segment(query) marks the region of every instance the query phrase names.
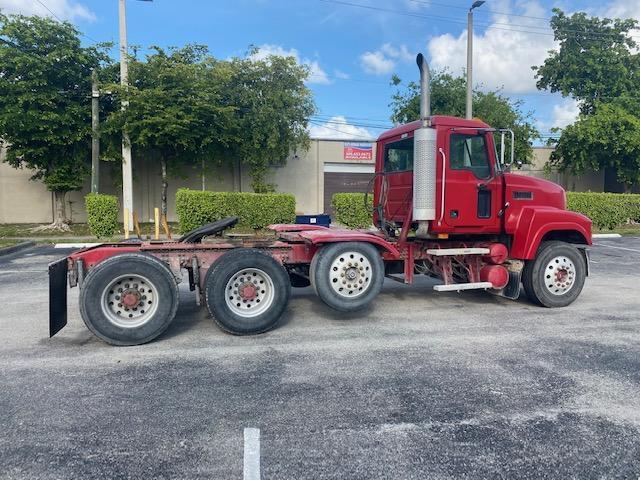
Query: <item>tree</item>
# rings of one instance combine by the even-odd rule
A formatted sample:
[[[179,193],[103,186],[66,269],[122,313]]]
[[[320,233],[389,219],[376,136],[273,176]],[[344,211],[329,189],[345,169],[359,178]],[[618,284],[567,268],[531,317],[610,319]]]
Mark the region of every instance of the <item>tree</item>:
[[[291,152],[298,148],[307,148],[309,140],[307,126],[309,116],[315,112],[315,107],[310,90],[304,84],[309,72],[307,67],[299,65],[293,57],[271,56],[261,61],[251,57],[242,59],[235,58],[230,61],[232,76],[229,85],[229,99],[236,108],[236,138],[229,152],[236,159],[248,166],[254,191],[259,192],[272,191],[275,187],[265,182],[267,169],[271,166],[284,164]]]
[[[225,74],[218,69],[218,63],[209,59],[206,47],[197,45],[189,45],[181,49],[174,48],[167,51],[159,47],[152,47],[144,61],[133,58],[129,62],[130,86],[124,88],[114,85],[113,87],[127,104],[126,109],[114,109],[108,117],[104,129],[111,139],[111,153],[115,156],[119,149],[120,133],[124,128],[129,134],[135,159],[145,158],[160,162],[162,188],[161,206],[163,215],[167,215],[167,192],[169,176],[180,176],[185,166],[200,165],[203,158],[210,158],[226,144],[229,132],[233,130],[233,108],[221,102],[221,90],[224,83],[217,78]]]
[[[637,27],[638,21],[631,19],[624,20],[590,17],[581,12],[566,16],[562,10],[555,8],[550,24],[559,48],[552,50],[542,66],[532,67],[536,75],[538,88],[560,93],[564,96],[570,96],[579,101],[582,113],[593,113],[597,105],[620,97],[628,97],[631,101],[640,88],[640,55],[637,51],[637,44],[630,35],[630,31]]]
[[[484,92],[475,89],[473,94],[474,110],[474,115],[493,127],[513,130],[515,135],[515,158],[523,162],[529,162],[533,157],[532,140],[539,137],[539,133],[531,121],[531,114],[521,112],[522,104],[520,100],[512,101],[499,90]],[[432,113],[436,115],[449,115],[461,117],[465,117],[466,101],[466,79],[462,76],[454,76],[447,72],[438,72],[433,75],[431,85],[431,105]],[[398,91],[393,95],[391,105],[392,113],[391,120],[398,123],[405,123],[419,119],[420,88],[418,83],[411,81],[403,91]],[[393,85],[400,85],[401,80],[395,75],[392,79]]]
[[[8,16],[0,14],[0,130],[0,136],[8,147],[6,161],[15,168],[26,167],[35,171],[31,179],[40,179],[55,196],[55,218],[50,228],[68,230],[64,196],[67,192],[80,189],[89,171],[91,132],[91,111],[90,107],[91,71],[108,60],[101,47],[82,47],[79,38],[79,32],[69,23],[61,23],[42,17]]]
[[[561,171],[569,171],[575,174],[579,174],[587,170],[598,170],[609,167],[615,168],[618,180],[625,185],[626,190],[630,191],[632,185],[640,181],[640,118],[619,105],[611,104],[598,105],[594,114],[582,114],[576,122],[564,129],[560,138],[556,143],[556,147],[551,156],[550,163]]]
[[[637,113],[640,109],[640,54],[630,32],[638,26],[638,21],[631,19],[626,20],[589,17],[584,13],[576,13],[568,17],[560,9],[554,9],[551,25],[556,40],[559,44],[558,49],[550,52],[543,65],[533,68],[536,73],[538,87],[572,97],[579,102],[581,114],[576,123],[563,129],[559,140],[551,142],[557,146],[550,160],[550,166],[578,174],[590,169],[596,170],[609,167],[616,169],[618,179],[628,189],[640,180],[638,173],[640,166],[640,118]]]

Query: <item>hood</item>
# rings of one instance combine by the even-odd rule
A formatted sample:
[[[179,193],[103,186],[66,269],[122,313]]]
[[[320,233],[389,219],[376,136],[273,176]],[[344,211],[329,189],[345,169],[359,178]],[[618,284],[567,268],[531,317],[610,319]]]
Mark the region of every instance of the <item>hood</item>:
[[[558,208],[564,210],[566,209],[566,197],[565,190],[557,184],[547,180],[515,173],[505,173],[504,178],[506,189],[506,201],[512,204],[519,204],[538,205]]]

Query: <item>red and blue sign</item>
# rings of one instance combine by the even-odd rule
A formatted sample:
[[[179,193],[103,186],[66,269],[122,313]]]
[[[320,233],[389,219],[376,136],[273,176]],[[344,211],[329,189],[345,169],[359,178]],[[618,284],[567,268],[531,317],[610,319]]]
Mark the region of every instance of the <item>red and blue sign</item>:
[[[344,160],[373,160],[373,147],[372,143],[364,142],[344,142]]]

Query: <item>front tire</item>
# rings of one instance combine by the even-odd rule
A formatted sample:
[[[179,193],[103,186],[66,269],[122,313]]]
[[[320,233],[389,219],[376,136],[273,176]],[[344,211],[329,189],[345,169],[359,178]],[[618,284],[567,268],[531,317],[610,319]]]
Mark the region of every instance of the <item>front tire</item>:
[[[372,244],[361,242],[347,242],[330,244],[321,248],[313,258],[310,269],[310,277],[317,295],[328,305],[336,310],[344,312],[356,311],[369,305],[381,290],[384,279],[384,265],[379,251]]]
[[[522,277],[523,285],[527,296],[537,304],[550,308],[555,308],[567,306],[574,302],[581,292],[586,278],[586,266],[582,255],[575,246],[561,241],[551,241],[542,243],[535,259],[526,262]]]
[[[79,306],[81,315],[87,327],[98,337],[109,344],[120,346],[139,345],[153,340],[165,331],[175,316],[179,301],[179,293],[176,281],[167,266],[153,257],[137,253],[127,253],[107,258],[89,271],[80,290]]]
[[[207,307],[218,326],[226,332],[238,335],[245,335],[262,333],[274,328],[288,304],[291,288],[289,276],[284,267],[271,257],[257,250],[244,248],[229,251],[223,255],[209,268],[205,280],[205,291]]]

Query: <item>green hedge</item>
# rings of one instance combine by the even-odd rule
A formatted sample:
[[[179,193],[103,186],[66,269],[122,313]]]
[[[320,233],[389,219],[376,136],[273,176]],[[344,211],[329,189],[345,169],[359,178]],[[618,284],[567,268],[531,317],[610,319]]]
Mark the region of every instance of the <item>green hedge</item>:
[[[581,213],[592,219],[594,227],[598,229],[613,229],[629,223],[629,221],[640,222],[640,194],[620,194],[608,193],[576,192],[567,192],[567,209]]]
[[[365,193],[335,193],[332,198],[332,205],[334,212],[335,221],[349,228],[369,228],[372,224],[372,210],[366,208],[364,203]],[[369,195],[368,200],[370,205],[372,202],[372,195]]]
[[[594,227],[598,229],[613,229],[626,224],[631,221],[640,223],[640,194],[628,194],[567,192],[568,209],[577,212],[582,213],[592,219]],[[332,202],[336,221],[350,228],[366,228],[370,226],[372,217],[371,210],[366,209],[364,205],[364,193],[338,193],[333,195]]]
[[[182,232],[186,232],[203,225],[230,216],[239,216],[238,226],[247,228],[260,229],[275,223],[292,223],[295,219],[295,196],[288,194],[280,194],[274,193],[264,194],[233,192],[216,192],[179,189],[176,195],[176,210]]]
[[[119,211],[117,197],[112,195],[108,195],[92,193],[85,196],[85,204],[87,215],[87,222],[91,233],[98,238],[104,238],[112,236],[119,231],[118,216]]]

